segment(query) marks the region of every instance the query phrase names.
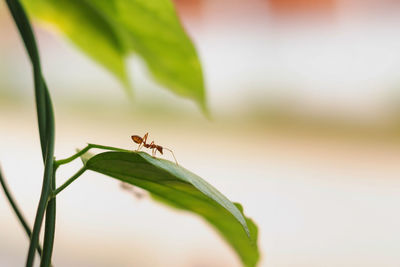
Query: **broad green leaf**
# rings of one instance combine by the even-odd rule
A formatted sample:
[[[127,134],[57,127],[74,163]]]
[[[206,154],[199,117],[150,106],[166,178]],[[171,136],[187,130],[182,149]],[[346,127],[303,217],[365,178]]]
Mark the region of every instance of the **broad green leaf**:
[[[124,58],[128,53],[120,33],[119,26],[105,13],[94,4],[98,1],[82,0],[23,0],[24,3],[28,9],[35,17],[44,22],[53,26],[67,37],[86,54],[112,72],[123,84],[127,89],[128,85],[128,81],[125,62]]]
[[[192,43],[180,24],[173,5],[170,0],[115,0],[119,15],[119,23],[125,28],[129,35],[131,44],[135,52],[140,55],[144,59],[155,78],[161,83],[179,95],[193,99],[205,110],[206,108],[204,87],[201,66],[195,49]]]
[[[23,0],[29,11],[35,16],[53,25],[62,32],[87,54],[107,68],[125,84],[127,84],[127,80],[124,60],[129,54],[134,53],[143,59],[154,78],[162,85],[179,95],[196,101],[206,113],[205,93],[202,70],[196,51],[191,41],[185,32],[177,16],[171,0]]]
[[[154,158],[143,152],[104,152],[92,157],[86,161],[86,168],[112,177],[122,181],[142,188],[150,192],[155,199],[173,207],[195,213],[202,217],[212,225],[233,248],[239,256],[244,266],[255,266],[259,259],[259,253],[257,245],[257,228],[251,219],[244,216],[242,207],[238,204],[234,204],[212,186],[198,176],[172,162],[166,160]]]

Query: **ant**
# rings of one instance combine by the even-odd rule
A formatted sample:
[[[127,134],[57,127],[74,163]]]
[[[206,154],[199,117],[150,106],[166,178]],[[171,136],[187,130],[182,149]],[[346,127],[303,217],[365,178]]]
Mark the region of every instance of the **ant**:
[[[177,165],[178,165],[178,163],[174,155],[173,151],[167,148],[155,144],[153,140],[150,144],[146,143],[148,135],[148,133],[146,133],[143,137],[143,138],[137,135],[132,135],[131,137],[133,141],[134,142],[140,145],[138,147],[136,150],[138,151],[143,147],[147,148],[152,149],[152,156],[154,157],[156,156],[156,152],[159,151],[162,155],[163,153],[163,149],[170,151]]]

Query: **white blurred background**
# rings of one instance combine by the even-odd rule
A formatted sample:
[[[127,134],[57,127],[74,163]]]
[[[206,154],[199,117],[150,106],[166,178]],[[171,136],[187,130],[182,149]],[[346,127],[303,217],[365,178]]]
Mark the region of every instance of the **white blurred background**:
[[[400,1],[391,0],[247,0],[181,0],[176,2],[179,13],[188,32],[196,44],[203,64],[212,119],[206,120],[192,102],[177,97],[152,82],[141,61],[133,57],[129,62],[135,98],[131,103],[116,80],[61,37],[38,24],[36,29],[44,70],[54,102],[56,115],[56,156],[63,159],[89,142],[134,149],[129,135],[148,132],[155,141],[173,149],[179,163],[207,180],[232,200],[242,202],[247,216],[252,217],[259,226],[259,244],[262,255],[261,266],[400,266],[399,244],[400,166],[400,34]],[[121,190],[117,182],[99,174],[86,173],[58,197],[57,228],[53,263],[61,266],[241,266],[236,256],[211,228],[195,216],[165,208],[146,198],[140,200]],[[2,1],[0,7],[0,163],[11,189],[32,226],[41,187],[42,166],[33,94],[31,69],[20,39]],[[24,264],[28,246],[28,241],[4,197],[0,193],[0,266],[20,266]],[[79,161],[61,169],[57,179],[60,184],[80,167]]]

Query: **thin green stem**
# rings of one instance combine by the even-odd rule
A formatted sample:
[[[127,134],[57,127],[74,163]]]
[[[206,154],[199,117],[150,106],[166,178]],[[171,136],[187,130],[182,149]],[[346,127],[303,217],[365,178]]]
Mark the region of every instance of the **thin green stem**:
[[[17,217],[24,229],[29,239],[31,236],[32,232],[27,222],[19,208],[10,191],[8,187],[2,174],[1,167],[0,170],[0,182],[5,194]],[[42,249],[40,245],[38,245],[37,250],[38,253],[41,257],[42,253]]]
[[[56,160],[55,163],[56,168],[57,168],[61,165],[66,164],[74,160],[84,154],[89,150],[91,149],[90,145],[87,145],[86,147],[79,151],[75,154],[70,157],[66,158],[67,159]]]
[[[45,167],[44,168],[43,184],[31,237],[27,259],[26,266],[29,267],[33,266],[34,261],[35,251],[38,245],[40,232],[46,208],[48,204],[51,188],[51,183],[53,174],[53,170],[55,133],[53,108],[48,90],[42,74],[39,55],[34,35],[29,19],[26,14],[23,7],[18,0],[6,0],[7,5],[14,20],[17,26],[32,64],[34,77],[35,93],[36,105],[42,154]],[[50,266],[52,245],[48,249],[44,251],[41,259],[44,264],[41,266]],[[52,243],[54,236],[45,235],[45,243]],[[52,212],[49,216],[56,216]]]
[[[53,151],[48,151],[46,154],[47,158],[46,159],[45,170],[43,180],[42,190],[37,211],[29,248],[27,262],[26,266],[29,267],[33,266],[34,258],[32,251],[34,251],[37,245],[39,240],[39,236],[45,213],[48,203],[51,190],[51,182],[53,170],[53,162],[52,157],[48,158],[48,155],[51,155]],[[42,262],[51,260],[51,253],[45,253],[49,251],[43,251]],[[48,150],[54,150],[54,147],[49,147]],[[47,160],[51,160],[51,164],[47,164]],[[45,239],[44,244],[50,241]],[[47,238],[51,238],[48,236],[47,234]]]
[[[132,152],[132,151],[124,149],[108,146],[106,146],[95,144],[90,144],[88,145],[92,147],[90,148],[96,148],[101,149],[114,151],[125,152]]]
[[[91,149],[94,148],[108,150],[123,152],[131,152],[131,151],[114,147],[108,146],[99,145],[95,144],[88,144],[86,147],[81,150],[80,150],[75,154],[67,158],[59,160],[56,160],[55,163],[56,168],[57,168],[61,165],[66,164],[74,160],[87,152]]]
[[[44,240],[43,249],[43,255],[40,266],[43,267],[47,267],[51,265],[51,261],[53,249],[55,231],[56,209],[56,200],[57,199],[53,198],[50,204],[49,202],[51,193],[55,188],[54,152],[55,134],[54,118],[52,106],[50,96],[45,82],[43,76],[42,79],[44,86],[44,94],[46,98],[46,121],[47,125],[46,130],[47,145],[45,165],[45,170],[43,182],[43,188],[47,188],[44,190],[42,190],[43,202],[47,204],[46,211],[46,219]],[[38,218],[38,222],[41,220],[40,224],[41,225],[43,220],[43,216],[41,213],[42,218]],[[40,225],[39,230],[35,233],[39,236],[40,232]],[[46,167],[49,170],[46,173]]]
[[[46,210],[45,232],[44,239],[44,248],[43,246],[44,254],[48,256],[42,259],[40,266],[43,267],[48,266],[51,264],[51,260],[54,242],[55,235],[56,215],[56,199],[57,198],[53,197],[52,198],[48,200],[48,204]],[[55,173],[56,171],[54,167],[51,182],[51,191],[54,192],[55,190]]]
[[[48,139],[46,135],[47,124],[46,117],[48,109],[46,105],[46,97],[44,85],[42,78],[42,72],[40,64],[40,59],[33,31],[28,18],[22,6],[18,0],[6,0],[7,5],[21,36],[32,65],[33,69],[35,92],[35,96],[38,120],[39,128],[40,140],[42,151],[43,160],[45,160],[46,142]]]
[[[52,196],[54,197],[63,190],[74,181],[87,170],[85,166],[80,169],[70,178],[63,184],[54,191]]]
[[[96,144],[88,144],[86,147],[81,150],[80,150],[75,154],[67,158],[55,161],[54,164],[56,169],[61,165],[66,164],[76,159],[84,154],[93,148],[123,152],[133,152],[131,151],[119,148],[109,146],[105,146]],[[76,173],[70,178],[62,185],[53,191],[52,197],[54,197],[63,190],[74,181],[81,175],[86,171],[86,167],[84,166]]]

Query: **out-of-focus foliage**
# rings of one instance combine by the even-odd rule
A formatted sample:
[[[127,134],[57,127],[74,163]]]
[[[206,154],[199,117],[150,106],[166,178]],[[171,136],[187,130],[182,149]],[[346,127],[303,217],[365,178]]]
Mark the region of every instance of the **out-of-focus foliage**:
[[[149,70],[157,81],[178,95],[189,98],[197,102],[204,111],[206,110],[204,83],[201,67],[196,51],[191,41],[185,32],[177,16],[173,5],[170,0],[22,0],[27,8],[29,13],[40,20],[52,25],[68,37],[71,41],[88,55],[110,71],[129,89],[125,59],[132,53],[140,56],[146,63]]]
[[[146,153],[142,152],[106,152],[93,156],[90,154],[85,154],[81,157],[87,169],[101,173],[142,188],[148,191],[152,194],[153,198],[172,207],[192,212],[202,217],[217,229],[224,239],[232,246],[239,256],[245,266],[255,266],[259,259],[259,252],[257,244],[258,229],[252,220],[244,216],[242,207],[238,204],[234,204],[212,186],[198,176],[179,166],[169,161],[152,157]]]

